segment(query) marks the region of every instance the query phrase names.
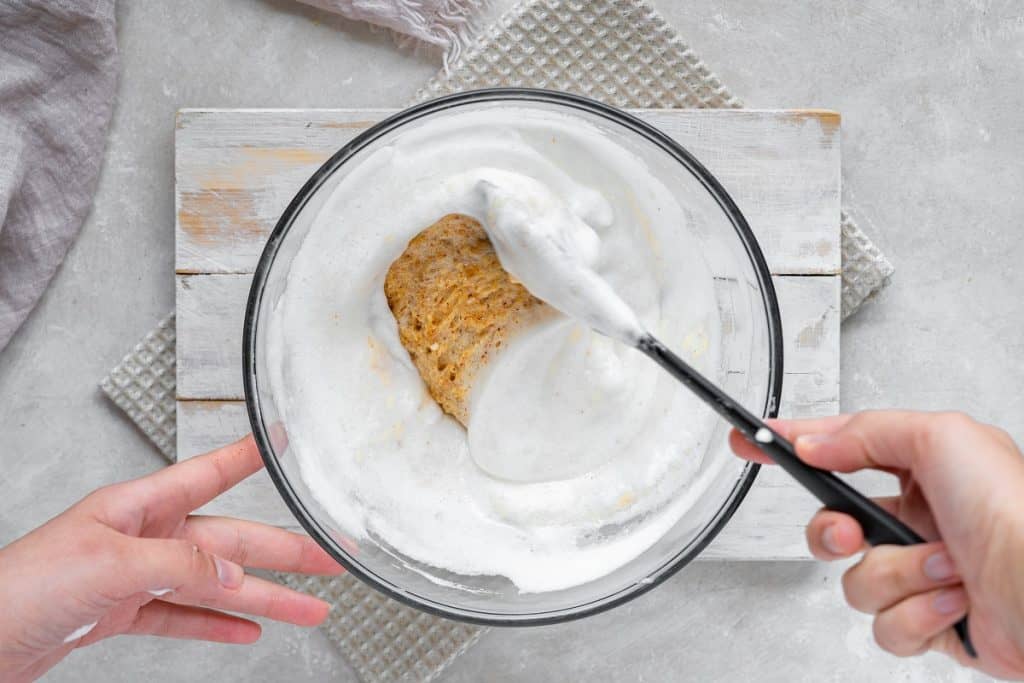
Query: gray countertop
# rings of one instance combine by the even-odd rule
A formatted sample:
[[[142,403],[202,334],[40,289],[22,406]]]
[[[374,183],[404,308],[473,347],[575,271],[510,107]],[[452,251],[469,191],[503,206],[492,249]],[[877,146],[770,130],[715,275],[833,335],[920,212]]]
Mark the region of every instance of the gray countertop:
[[[1024,238],[1024,8],[1015,0],[956,3],[893,3],[887,0],[848,0],[819,3],[766,3],[755,0],[662,0],[654,3],[750,107],[828,107],[843,112],[844,195],[864,227],[896,264],[893,285],[843,326],[843,409],[891,406],[965,410],[1024,438]],[[396,50],[387,36],[283,0],[122,0],[118,12],[122,65],[119,98],[94,211],[39,307],[0,357],[0,419],[4,464],[0,474],[0,543],[7,543],[100,485],[154,471],[163,462],[143,438],[100,394],[96,383],[173,305],[173,115],[181,107],[344,107],[401,105],[436,70],[437,57]],[[869,618],[844,608],[838,583],[842,567],[803,563],[697,564],[641,599],[606,614],[564,626],[491,632],[441,678],[446,681],[587,680],[974,680],[936,655],[903,661],[881,654],[871,642]],[[268,624],[261,642],[251,648],[122,637],[75,653],[51,672],[51,680],[355,680],[339,654],[320,632]]]

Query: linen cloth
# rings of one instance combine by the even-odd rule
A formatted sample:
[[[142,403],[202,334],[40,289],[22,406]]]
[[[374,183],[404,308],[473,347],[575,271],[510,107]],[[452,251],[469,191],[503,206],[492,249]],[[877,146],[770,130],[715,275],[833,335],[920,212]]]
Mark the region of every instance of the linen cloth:
[[[89,212],[98,179],[116,92],[118,61],[115,31],[114,0],[0,0],[0,347],[1,351],[41,297]]]
[[[298,0],[306,4],[340,14],[350,19],[366,22],[392,30],[396,36],[400,45],[412,42],[431,45],[441,49],[445,56],[445,64],[458,57],[463,47],[470,38],[474,27],[473,20],[488,3],[486,0]]]

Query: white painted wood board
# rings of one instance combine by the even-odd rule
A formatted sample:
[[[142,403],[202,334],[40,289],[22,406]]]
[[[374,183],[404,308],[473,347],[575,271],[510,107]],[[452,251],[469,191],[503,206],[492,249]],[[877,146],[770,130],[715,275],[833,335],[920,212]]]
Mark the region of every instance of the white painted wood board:
[[[176,273],[252,273],[265,239],[281,212],[314,169],[359,133],[394,110],[184,110],[178,114],[176,126]],[[831,111],[704,110],[641,110],[634,112],[676,139],[709,168],[739,204],[757,236],[773,273],[831,275],[840,273],[839,212],[839,115]]]
[[[251,275],[267,235],[298,188],[324,160],[361,131],[392,112],[388,110],[186,110],[179,113],[176,128],[176,247],[178,442],[179,459],[201,453],[244,434],[249,428],[242,398],[240,353],[242,318]],[[785,339],[785,373],[781,412],[787,416],[833,415],[839,408],[840,185],[839,115],[826,111],[686,110],[643,110],[636,113],[676,138],[712,171],[734,198],[762,243],[779,296]],[[818,504],[777,470],[764,469],[738,513],[703,556],[724,559],[798,559],[807,557],[801,528]],[[265,474],[261,473],[209,506],[206,511],[247,517],[285,526],[296,525]]]

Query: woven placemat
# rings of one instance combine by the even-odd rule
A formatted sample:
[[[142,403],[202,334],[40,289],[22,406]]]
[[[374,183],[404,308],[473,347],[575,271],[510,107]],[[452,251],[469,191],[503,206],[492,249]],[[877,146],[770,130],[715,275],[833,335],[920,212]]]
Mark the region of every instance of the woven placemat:
[[[101,389],[132,421],[154,444],[168,461],[174,462],[176,451],[176,337],[175,314],[171,313],[140,341],[100,383]]]
[[[437,677],[452,661],[474,644],[487,629],[436,617],[397,602],[348,575],[332,578],[277,574],[281,582],[297,590],[317,596],[334,605],[330,615],[322,627],[330,640],[338,646],[361,680],[367,683],[394,681],[430,681]]]
[[[514,7],[480,37],[476,43],[417,93],[416,101],[464,90],[498,85],[552,88],[586,95],[622,107],[700,107],[739,108],[742,104],[647,2],[640,0],[530,0]],[[335,607],[323,628],[365,683],[392,681],[430,681],[480,637],[482,629],[428,615],[388,599],[348,575],[334,579],[280,575],[281,582],[330,601]],[[102,383],[104,389],[171,461],[174,457],[174,314],[143,340]],[[849,315],[884,284],[893,268],[845,213],[842,217],[843,273],[843,315]]]

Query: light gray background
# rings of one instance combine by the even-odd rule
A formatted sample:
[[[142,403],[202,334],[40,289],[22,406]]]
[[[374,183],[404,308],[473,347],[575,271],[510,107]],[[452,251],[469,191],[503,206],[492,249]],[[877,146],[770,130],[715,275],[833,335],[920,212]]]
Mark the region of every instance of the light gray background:
[[[862,224],[898,267],[893,285],[843,326],[843,407],[848,410],[870,407],[961,408],[1024,437],[1024,242],[1020,233],[1024,212],[1024,10],[1016,0],[893,3],[888,0],[766,3],[755,0],[654,1],[728,85],[752,107],[830,107],[843,112],[844,192]],[[95,209],[41,304],[0,357],[1,544],[41,523],[96,486],[156,470],[163,463],[154,450],[99,392],[97,382],[173,305],[172,115],[180,107],[344,107],[401,105],[437,69],[437,57],[399,52],[385,35],[281,0],[121,0],[118,16],[123,65],[118,102]],[[973,680],[937,656],[901,661],[879,653],[871,642],[868,618],[843,608],[837,581],[841,568],[810,564],[704,564],[691,566],[657,591],[610,613],[565,626],[491,633],[443,676],[443,681],[587,680]],[[268,625],[261,643],[249,648],[136,638],[115,639],[73,654],[50,674],[51,680],[353,680],[352,673],[320,631]]]

